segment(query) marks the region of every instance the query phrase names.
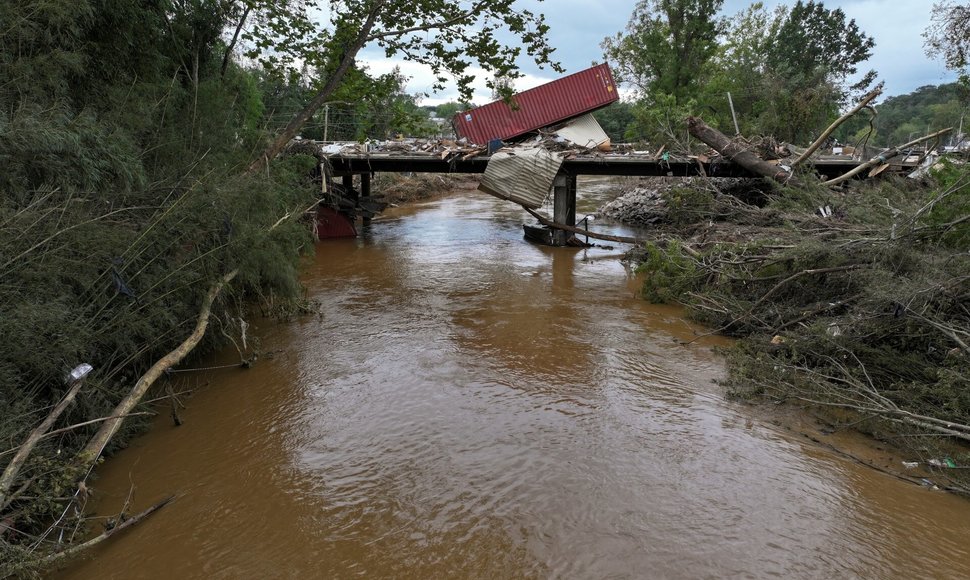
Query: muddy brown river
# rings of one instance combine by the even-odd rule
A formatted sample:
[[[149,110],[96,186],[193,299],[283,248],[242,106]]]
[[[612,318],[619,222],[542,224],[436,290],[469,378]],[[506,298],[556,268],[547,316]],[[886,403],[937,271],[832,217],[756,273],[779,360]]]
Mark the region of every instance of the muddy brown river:
[[[828,451],[760,417],[757,409],[728,401],[715,381],[724,373],[715,338],[679,345],[696,332],[674,308],[652,306],[635,297],[636,283],[618,259],[622,250],[540,248],[521,239],[524,213],[514,205],[469,191],[389,212],[358,239],[323,242],[306,268],[305,284],[320,313],[286,323],[254,322],[265,357],[254,367],[179,374],[179,387],[195,389],[176,429],[162,406],[155,428],[102,466],[96,486],[100,514],[109,514],[129,499],[136,511],[173,492],[178,500],[57,576],[64,579],[197,578],[958,578],[970,576],[970,502],[895,479]],[[610,181],[589,179],[580,181],[580,218],[612,193]],[[194,364],[212,366],[239,361],[234,349]],[[615,226],[594,221],[596,229],[626,233]]]

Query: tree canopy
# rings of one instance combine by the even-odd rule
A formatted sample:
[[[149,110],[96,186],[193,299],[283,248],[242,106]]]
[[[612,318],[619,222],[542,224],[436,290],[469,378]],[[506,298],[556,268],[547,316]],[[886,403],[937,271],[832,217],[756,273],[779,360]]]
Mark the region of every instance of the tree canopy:
[[[620,78],[637,90],[635,132],[648,139],[671,131],[663,125],[689,114],[700,114],[716,125],[733,129],[727,96],[729,91],[743,131],[769,133],[786,140],[806,140],[856,92],[869,88],[876,74],[872,70],[851,84],[860,63],[868,59],[875,42],[839,9],[829,10],[821,2],[800,0],[792,6],[768,11],[760,1],[726,20],[717,15],[722,3],[715,0],[642,0],[635,9],[625,32],[603,40],[605,57],[617,68]]]
[[[364,47],[372,44],[382,48],[388,58],[398,55],[429,66],[436,76],[435,88],[442,88],[449,78],[455,79],[463,99],[471,99],[473,76],[468,70],[473,62],[493,75],[485,81],[489,87],[509,91],[508,87],[495,86],[494,78],[513,80],[518,77],[516,61],[524,52],[539,65],[561,70],[551,58],[553,50],[546,41],[547,26],[542,15],[517,7],[516,0],[331,0],[322,6],[328,14],[328,24],[307,29],[304,20],[296,19],[291,26],[281,25],[257,37],[257,48],[249,55],[263,60],[265,66],[275,69],[290,62],[281,61],[277,56],[281,46],[291,51],[290,58],[313,63],[326,72],[320,79],[315,95],[250,166],[251,171],[263,167],[281,151],[303,126],[332,96]],[[511,33],[519,44],[511,44],[496,35],[499,31]],[[314,38],[315,42],[295,42],[292,38]]]
[[[970,4],[952,0],[944,0],[933,5],[930,27],[924,32],[925,46],[931,56],[941,57],[950,69],[959,72],[963,83],[970,86],[970,72],[967,67],[970,63]]]

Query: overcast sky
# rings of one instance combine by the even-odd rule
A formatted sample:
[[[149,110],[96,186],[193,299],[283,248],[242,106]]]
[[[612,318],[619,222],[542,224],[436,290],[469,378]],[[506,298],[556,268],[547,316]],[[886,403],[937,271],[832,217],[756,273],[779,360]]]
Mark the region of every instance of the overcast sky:
[[[858,66],[862,72],[874,68],[885,83],[884,97],[908,93],[922,86],[956,81],[956,75],[946,70],[940,61],[931,59],[924,54],[922,34],[928,24],[932,0],[823,0],[825,8],[842,8],[849,19],[854,19],[862,31],[873,37],[876,43],[869,61]],[[556,49],[554,56],[565,68],[567,73],[576,72],[603,60],[600,44],[603,39],[624,29],[637,0],[521,0],[520,5],[545,14],[550,27],[549,41]],[[362,52],[360,60],[368,64],[374,73],[387,73],[397,64],[410,79],[408,92],[431,92],[432,76],[420,66],[402,60],[388,61],[380,51],[367,50]],[[541,70],[531,63],[524,60],[518,64],[527,77],[516,81],[516,90],[523,90],[553,79],[559,75],[549,69]],[[423,99],[421,104],[436,104],[457,99],[457,91],[451,88]],[[483,104],[490,100],[490,93],[483,84],[487,74],[481,73],[476,84],[475,104]],[[723,16],[734,15],[752,3],[741,0],[725,0]],[[795,1],[765,0],[765,6],[794,5]]]

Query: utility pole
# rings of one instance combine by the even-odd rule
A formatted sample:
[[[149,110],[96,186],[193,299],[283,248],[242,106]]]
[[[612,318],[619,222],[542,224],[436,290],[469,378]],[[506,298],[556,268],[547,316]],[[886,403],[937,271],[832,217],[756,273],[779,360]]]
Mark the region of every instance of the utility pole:
[[[730,92],[727,92],[727,95],[734,125],[736,132],[736,136],[740,135],[740,132],[738,123],[733,103],[733,100]]]

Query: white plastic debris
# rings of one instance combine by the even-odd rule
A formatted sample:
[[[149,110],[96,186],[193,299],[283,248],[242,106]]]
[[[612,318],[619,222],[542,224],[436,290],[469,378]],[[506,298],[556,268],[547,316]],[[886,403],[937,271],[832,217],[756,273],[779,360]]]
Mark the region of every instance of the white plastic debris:
[[[66,380],[67,383],[73,383],[84,379],[94,368],[88,363],[84,363],[74,368],[69,374]]]

